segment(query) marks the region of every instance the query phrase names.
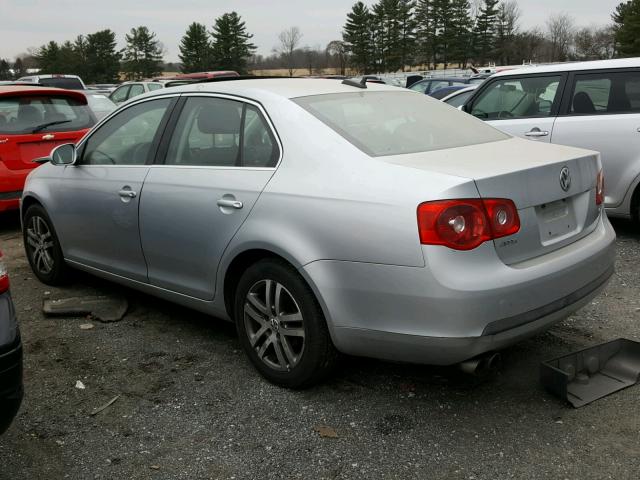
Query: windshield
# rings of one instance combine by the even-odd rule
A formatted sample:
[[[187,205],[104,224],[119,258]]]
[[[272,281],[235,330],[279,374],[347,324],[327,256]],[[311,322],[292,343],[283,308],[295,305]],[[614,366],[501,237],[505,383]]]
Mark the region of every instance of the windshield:
[[[497,141],[510,137],[468,115],[450,108],[445,104],[422,95],[406,91],[393,92],[392,91],[330,94],[296,98],[292,100],[312,114],[369,156],[385,156],[429,151]]]
[[[12,97],[0,98],[0,134],[29,134],[35,131],[42,132],[52,132],[75,131],[91,127],[94,123],[87,105],[82,105],[77,99],[61,96],[55,96],[36,95],[32,96]],[[43,127],[43,125],[52,123],[47,127]]]

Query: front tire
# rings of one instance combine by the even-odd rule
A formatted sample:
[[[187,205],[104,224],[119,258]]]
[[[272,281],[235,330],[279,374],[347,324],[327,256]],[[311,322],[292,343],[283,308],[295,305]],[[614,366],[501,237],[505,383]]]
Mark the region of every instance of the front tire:
[[[323,313],[312,291],[296,270],[284,262],[274,259],[261,260],[248,268],[239,281],[235,297],[235,321],[241,344],[253,365],[270,382],[289,388],[305,388],[319,382],[329,374],[336,363],[338,355],[331,340]]]
[[[42,206],[38,205],[32,205],[27,209],[23,219],[23,237],[26,255],[32,270],[38,279],[43,283],[54,286],[64,284],[68,278],[69,268],[65,263],[60,244],[51,220]]]

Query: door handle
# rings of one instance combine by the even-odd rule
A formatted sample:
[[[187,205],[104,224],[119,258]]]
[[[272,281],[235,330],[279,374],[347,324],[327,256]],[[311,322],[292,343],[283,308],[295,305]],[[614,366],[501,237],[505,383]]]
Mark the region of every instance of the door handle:
[[[533,129],[525,133],[525,136],[530,137],[544,137],[549,135],[549,131],[542,131],[538,128],[533,128]]]
[[[217,201],[217,205],[221,207],[224,207],[237,209],[241,209],[243,208],[243,204],[241,201],[222,198]]]
[[[119,196],[125,198],[130,198],[132,199],[136,197],[137,196],[136,192],[135,192],[131,190],[127,190],[123,189],[118,192]]]

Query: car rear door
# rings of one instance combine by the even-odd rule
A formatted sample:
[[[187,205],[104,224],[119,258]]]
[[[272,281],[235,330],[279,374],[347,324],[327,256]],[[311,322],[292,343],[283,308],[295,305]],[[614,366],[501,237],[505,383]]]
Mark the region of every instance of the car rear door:
[[[606,185],[605,205],[610,208],[620,205],[627,195],[631,195],[630,186],[640,174],[640,68],[630,69],[605,70],[586,72],[577,72],[571,75],[562,108],[562,115],[558,117],[553,130],[552,142],[595,150],[601,152]]]
[[[143,194],[143,185],[171,110],[178,97],[170,96],[139,102],[125,108],[93,131],[79,147],[77,164],[63,167],[64,172],[54,193],[58,207],[54,218],[66,259],[91,267],[142,282],[147,282],[147,269],[140,242],[138,212],[140,199]]]
[[[281,151],[276,135],[259,105],[250,101],[216,96],[190,95],[183,98],[180,112],[170,121],[175,124],[172,133],[165,135],[158,157],[159,164],[152,167],[145,181],[140,206],[140,227],[142,247],[148,266],[149,283],[173,291],[201,299],[210,300],[215,295],[217,267],[226,247],[244,221],[275,170]]]
[[[566,77],[564,73],[549,73],[540,75],[518,76],[503,76],[488,81],[486,85],[481,86],[478,92],[465,107],[465,111],[489,123],[493,126],[512,135],[537,141],[550,142],[556,116],[559,108]]]

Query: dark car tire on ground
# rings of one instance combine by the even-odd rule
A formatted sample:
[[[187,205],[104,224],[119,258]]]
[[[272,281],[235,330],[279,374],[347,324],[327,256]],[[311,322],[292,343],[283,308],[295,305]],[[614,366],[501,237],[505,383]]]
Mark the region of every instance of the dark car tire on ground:
[[[325,318],[312,290],[296,270],[285,262],[277,259],[265,259],[254,264],[245,271],[238,284],[235,295],[234,310],[235,321],[241,345],[256,368],[267,380],[280,386],[297,389],[309,387],[322,381],[333,369],[337,363],[339,355],[331,340]],[[301,315],[302,321],[298,323],[293,322],[298,330],[301,323],[304,331],[304,344],[296,362],[292,367],[288,362],[285,370],[274,368],[262,359],[268,356],[274,357],[276,348],[273,341],[261,358],[259,351],[266,341],[260,343],[260,339],[272,337],[281,345],[281,353],[286,353],[283,344],[292,345],[287,339],[297,340],[292,337],[283,338],[288,330],[284,327],[288,322],[282,320],[281,326],[268,328],[269,322],[265,317],[263,325],[267,329],[258,340],[255,346],[251,346],[251,333],[249,324],[255,324],[259,329],[261,324],[254,319],[257,308],[253,310],[254,315],[246,318],[245,306],[251,307],[248,297],[257,287],[270,281],[276,291],[281,285],[281,302],[290,304],[289,311],[294,311],[296,307]],[[266,317],[283,318],[275,313],[269,313]],[[289,352],[295,352],[295,348],[289,347]],[[287,302],[291,298],[295,304]],[[262,305],[268,307],[266,300]],[[284,355],[287,360],[291,355]]]
[[[26,211],[23,218],[23,237],[25,252],[32,270],[38,279],[43,283],[54,286],[63,284],[67,282],[69,278],[70,269],[64,260],[64,258],[58,238],[50,218],[43,207],[39,205],[32,205]],[[36,253],[36,248],[33,244],[34,238],[30,238],[30,230],[33,230],[34,222],[40,223],[40,231],[45,232],[43,226],[48,230],[49,236],[45,239],[45,243],[51,246],[47,249],[48,257],[51,261],[50,270],[46,272],[43,267],[42,260]]]

